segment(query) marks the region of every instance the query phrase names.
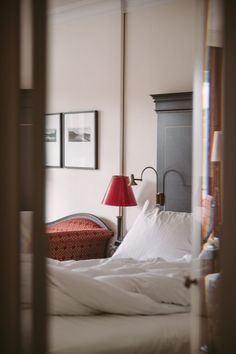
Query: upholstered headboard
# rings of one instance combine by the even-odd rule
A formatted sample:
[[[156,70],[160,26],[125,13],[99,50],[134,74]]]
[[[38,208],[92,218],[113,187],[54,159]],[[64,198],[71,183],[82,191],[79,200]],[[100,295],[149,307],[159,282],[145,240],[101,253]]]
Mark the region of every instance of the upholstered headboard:
[[[47,257],[62,261],[69,260],[74,260],[94,258],[102,258],[106,257],[108,243],[113,235],[113,233],[103,221],[95,215],[84,213],[78,213],[61,218],[50,223],[46,224],[47,246]]]
[[[49,227],[54,226],[60,223],[68,221],[73,221],[77,219],[83,219],[85,222],[85,227],[86,225],[86,220],[87,222],[87,226],[90,226],[91,228],[98,227],[104,228],[108,230],[110,230],[110,229],[105,223],[105,222],[98,217],[92,214],[86,213],[76,213],[58,219],[48,223],[46,223],[46,226]]]

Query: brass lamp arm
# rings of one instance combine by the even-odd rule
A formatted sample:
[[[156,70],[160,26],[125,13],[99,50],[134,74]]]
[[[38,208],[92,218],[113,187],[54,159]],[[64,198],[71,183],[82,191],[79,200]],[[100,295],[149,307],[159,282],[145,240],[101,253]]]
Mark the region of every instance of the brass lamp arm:
[[[155,172],[156,176],[156,194],[158,194],[158,174],[155,168],[151,167],[152,166],[148,166],[144,168],[141,173],[141,180],[142,182],[143,174],[147,169],[151,169]]]
[[[130,176],[133,176],[133,180],[136,181],[142,181],[142,178],[135,178],[133,174]]]
[[[157,181],[157,186],[158,184],[158,174],[155,168],[154,168],[150,166],[146,167],[142,170],[141,175],[141,179],[140,179],[142,182],[143,174],[145,171],[145,170],[150,169],[151,169],[155,172]]]
[[[166,175],[170,172],[172,172],[178,174],[182,181],[184,187],[187,187],[184,177],[180,172],[174,169],[172,169],[165,171],[165,173],[163,175],[163,193],[165,193],[165,183]]]
[[[141,173],[141,177],[139,178],[135,178],[133,174],[131,174],[130,186],[131,185],[137,185],[136,181],[141,181],[143,180],[143,176],[144,172],[148,169],[150,169],[154,171],[156,175],[156,204],[161,204],[158,201],[158,174],[156,169],[150,166],[148,166],[144,168]]]
[[[158,193],[158,174],[156,170],[153,167],[149,166],[148,166],[144,168],[141,173],[141,177],[139,178],[135,178],[133,174],[131,174],[131,176],[132,182],[139,181],[143,181],[143,176],[144,172],[148,169],[152,169],[155,172],[156,176],[156,188]]]

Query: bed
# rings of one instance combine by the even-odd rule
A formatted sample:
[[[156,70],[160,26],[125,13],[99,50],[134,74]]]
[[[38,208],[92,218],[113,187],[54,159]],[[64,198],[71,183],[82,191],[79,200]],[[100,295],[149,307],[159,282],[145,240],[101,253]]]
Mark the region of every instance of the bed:
[[[177,176],[171,175],[166,182],[165,191],[167,197],[165,208],[153,207],[146,201],[135,222],[116,251],[110,258],[60,261],[48,259],[48,331],[49,353],[54,354],[140,354],[170,354],[175,353],[190,354],[190,292],[184,285],[185,277],[190,273],[192,248],[191,241],[192,217],[190,212],[191,198],[191,187],[181,185]],[[163,134],[168,137],[169,124],[173,132],[173,120],[175,115],[178,122],[176,129],[179,144],[183,145],[181,129],[185,129],[184,135],[186,138],[186,125],[181,120],[181,114],[187,123],[191,120],[190,95],[182,94],[155,95],[156,110],[160,114],[158,119],[163,120],[170,114],[172,121],[166,120],[167,124],[159,124],[158,135],[163,128]],[[165,150],[168,154],[163,156],[158,153],[157,170],[161,177],[166,171],[173,168],[181,173],[188,182],[191,169],[191,160],[189,160],[189,150],[183,167],[182,159],[184,154],[175,154],[174,166],[171,165],[170,155],[177,150],[178,142],[175,138],[175,146],[165,146]],[[30,257],[26,257],[23,262],[25,278],[22,284],[23,318],[26,334],[30,329],[30,294],[26,285],[30,276]],[[165,144],[172,143],[173,139],[165,139]],[[173,186],[178,193],[173,194]],[[159,191],[164,186],[160,184]],[[188,135],[192,132],[187,129]]]
[[[48,279],[48,297],[49,353],[60,354],[88,353],[92,354],[103,353],[140,353],[144,354],[161,353],[189,353],[190,303],[190,297],[189,290],[184,287],[184,279],[189,273],[191,265],[191,214],[183,212],[161,211],[157,208],[150,206],[148,200],[144,205],[135,222],[120,246],[110,258],[97,259],[60,261],[52,259],[47,259]],[[24,316],[25,324],[30,314],[30,307],[31,297],[27,285],[31,276],[31,257],[28,253],[22,260],[23,267],[22,300],[24,307]]]

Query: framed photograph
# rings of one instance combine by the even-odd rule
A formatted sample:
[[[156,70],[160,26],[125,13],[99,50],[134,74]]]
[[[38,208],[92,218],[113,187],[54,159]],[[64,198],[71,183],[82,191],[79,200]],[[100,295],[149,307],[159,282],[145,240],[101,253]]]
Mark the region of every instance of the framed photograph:
[[[62,123],[61,116],[60,112],[55,114],[46,114],[45,119],[45,133],[44,137],[45,147],[45,163],[46,167],[62,167],[62,156],[61,152],[62,140]]]
[[[90,169],[98,169],[97,162],[97,124],[98,126],[97,117],[97,111],[84,111],[82,112],[73,112],[63,113],[63,135],[64,139],[63,144],[63,167],[71,168]]]

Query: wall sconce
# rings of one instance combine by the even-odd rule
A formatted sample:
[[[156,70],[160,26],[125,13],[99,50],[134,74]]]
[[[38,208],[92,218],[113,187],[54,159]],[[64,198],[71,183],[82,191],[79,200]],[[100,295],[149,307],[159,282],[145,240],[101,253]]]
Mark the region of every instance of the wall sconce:
[[[164,205],[160,203],[162,202],[162,201],[158,193],[158,174],[156,169],[150,166],[148,166],[144,168],[141,173],[141,177],[139,178],[135,178],[133,173],[130,177],[130,181],[129,185],[132,186],[133,186],[137,185],[136,181],[142,181],[143,179],[143,173],[148,169],[150,169],[154,171],[156,176],[156,205]]]
[[[164,206],[165,204],[165,189],[166,177],[168,173],[175,173],[179,175],[181,179],[184,186],[186,186],[185,180],[182,174],[178,171],[174,169],[170,169],[164,172],[163,177],[163,192],[159,193],[158,190],[158,174],[156,170],[152,167],[148,166],[143,169],[141,173],[141,177],[139,178],[135,178],[133,174],[131,174],[129,186],[133,186],[137,185],[136,181],[142,181],[144,171],[147,169],[151,169],[155,172],[156,176],[156,205]]]
[[[177,170],[173,169],[168,169],[170,170],[165,171],[163,175],[163,193],[159,193],[160,197],[160,201],[161,200],[163,204],[159,204],[162,205],[166,204],[165,203],[165,189],[166,177],[168,173],[174,173],[178,174],[181,179],[183,186],[187,186],[185,182],[184,176]]]

